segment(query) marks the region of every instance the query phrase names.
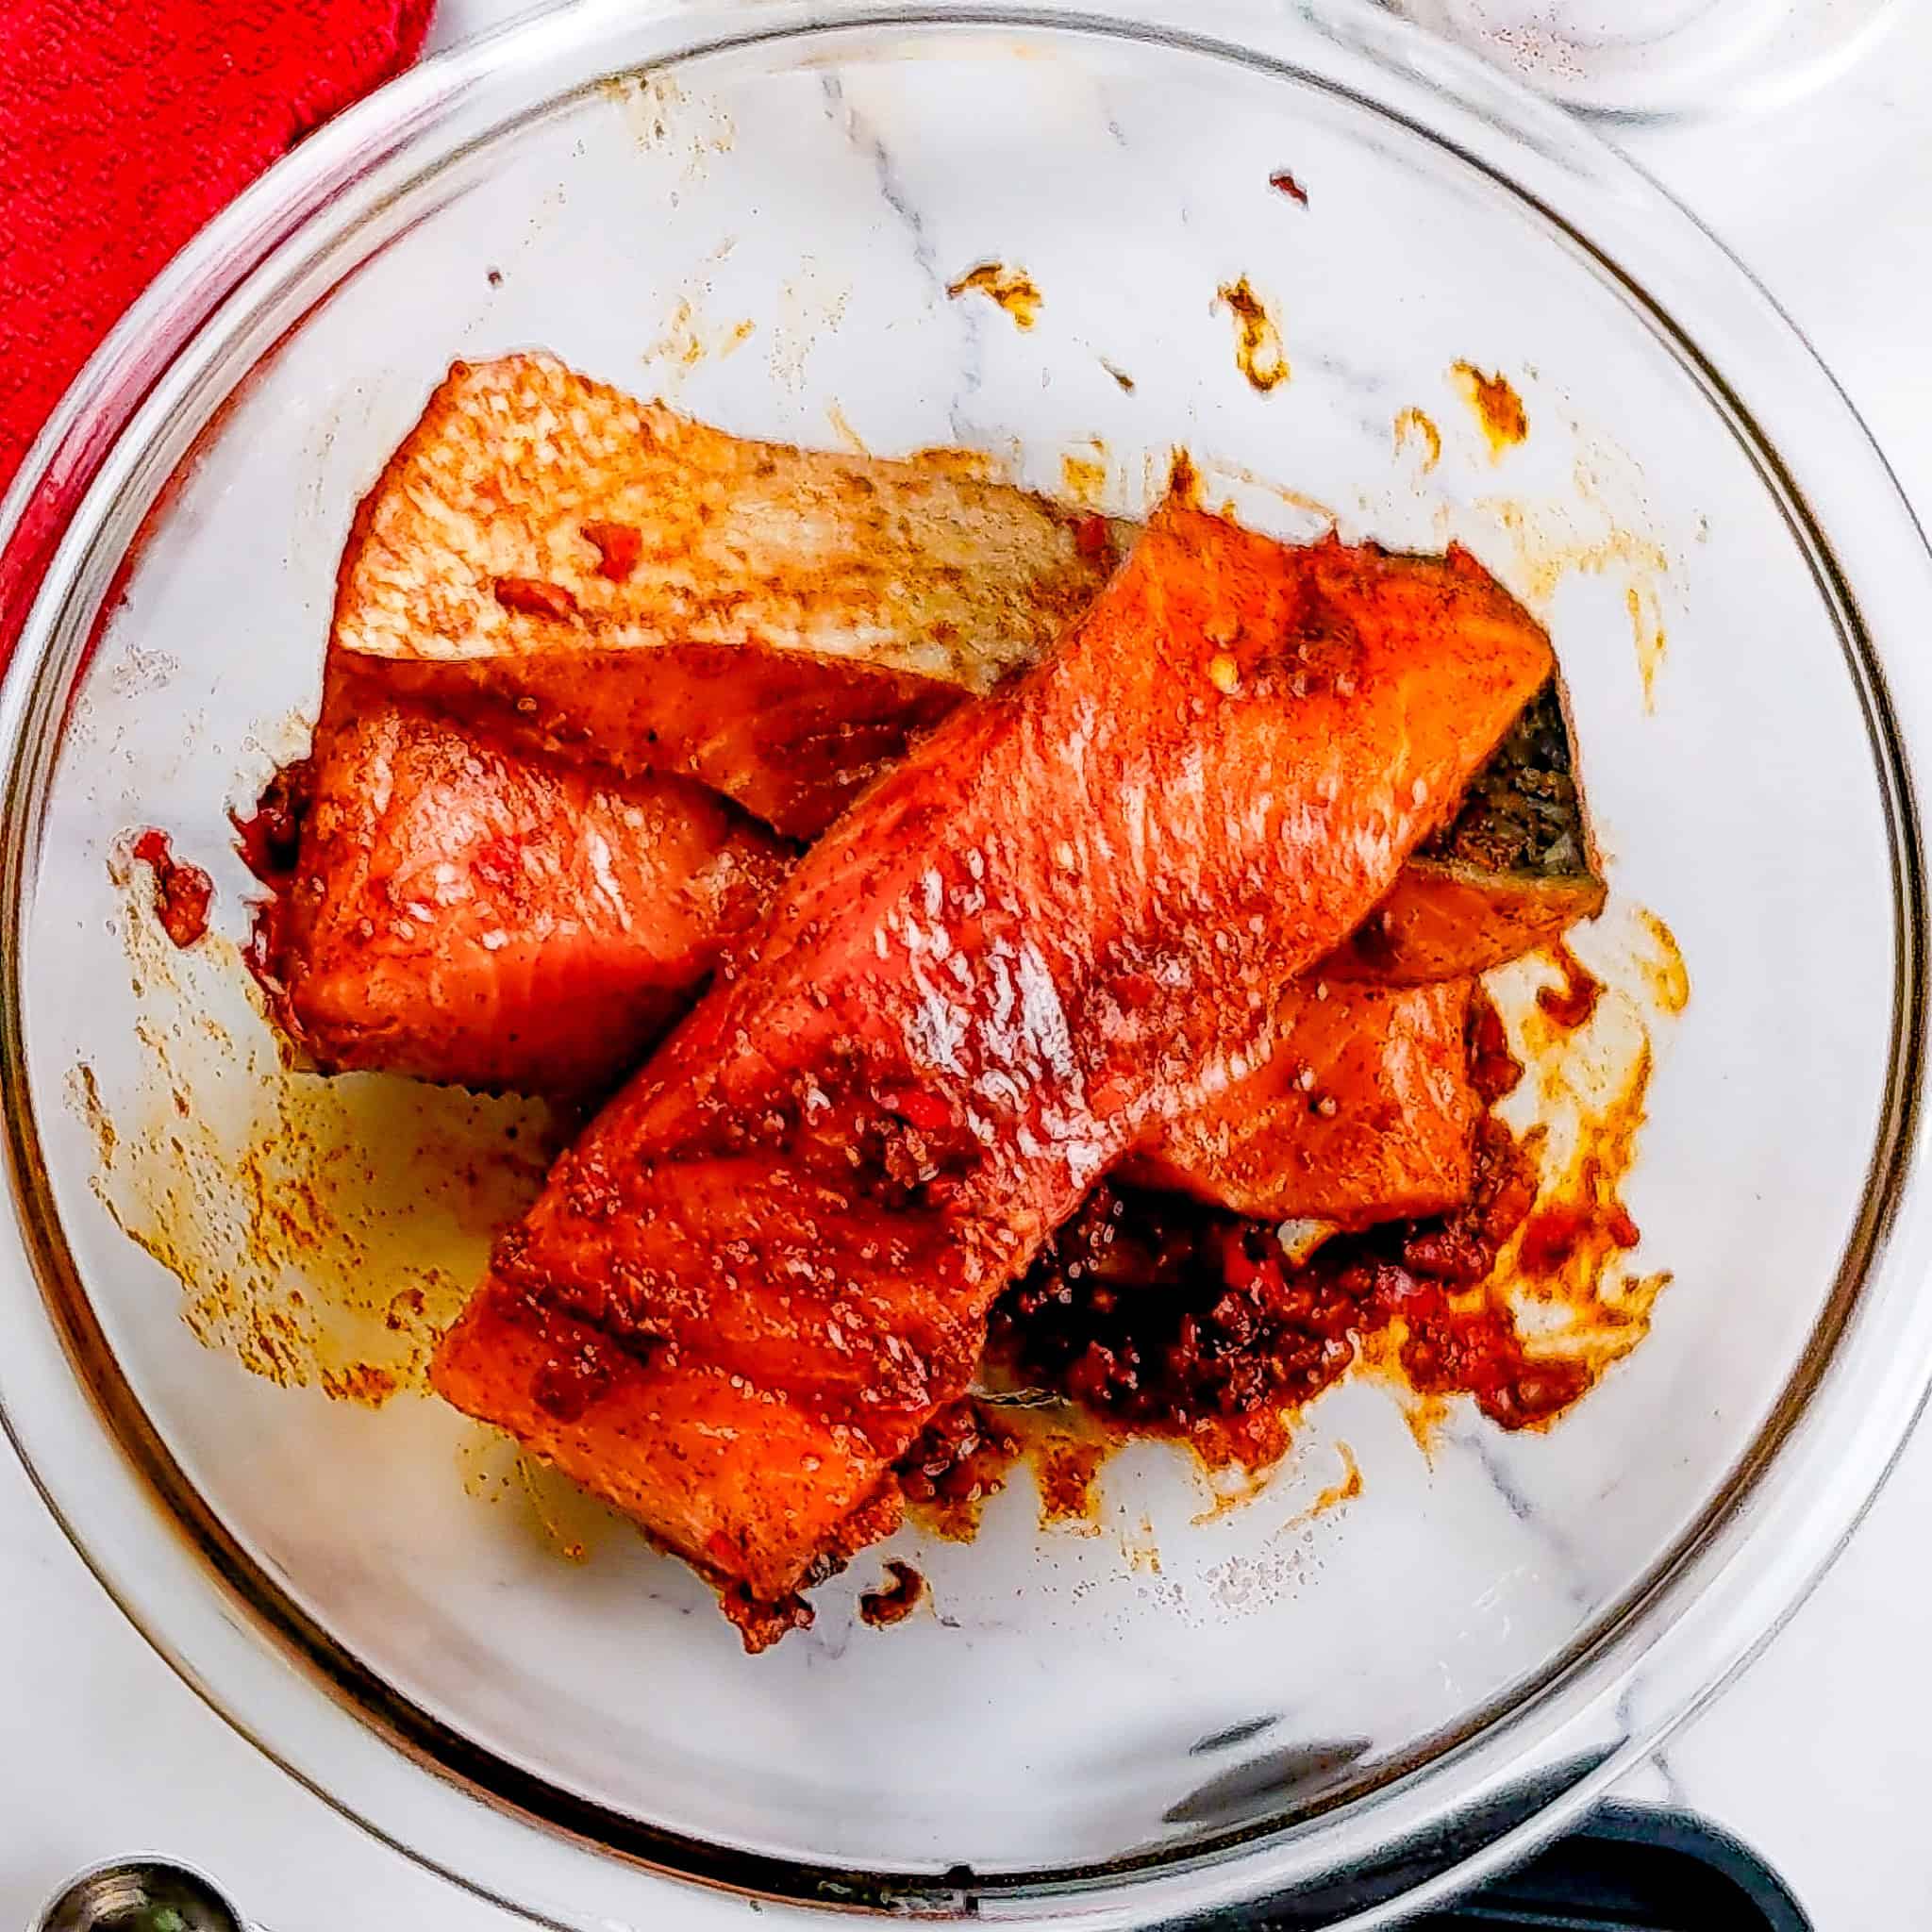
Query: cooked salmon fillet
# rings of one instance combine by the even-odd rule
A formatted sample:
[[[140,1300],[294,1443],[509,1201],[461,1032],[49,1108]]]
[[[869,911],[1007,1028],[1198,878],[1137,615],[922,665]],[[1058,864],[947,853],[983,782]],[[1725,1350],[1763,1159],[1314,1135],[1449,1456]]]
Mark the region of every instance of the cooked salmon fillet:
[[[1413,989],[1383,989],[1306,978],[1283,1005],[1271,1058],[1217,1097],[1164,1124],[1156,1144],[1122,1168],[1121,1177],[1138,1185],[1183,1192],[1249,1218],[1325,1222],[1342,1229],[1441,1212],[1467,1200],[1473,1184],[1474,1136],[1483,1105],[1469,1077],[1466,1035],[1473,983],[1461,980]]]
[[[317,739],[295,873],[281,891],[266,972],[285,1029],[322,1068],[386,1069],[484,1088],[571,1094],[609,1089],[688,1004],[727,941],[759,916],[792,857],[771,834],[702,787],[675,777],[625,777],[505,748],[482,732],[358,686],[336,677]]]
[[[812,836],[920,729],[1039,656],[1094,595],[1114,561],[1114,539],[1106,522],[965,473],[958,459],[900,463],[741,440],[580,375],[548,355],[527,354],[453,368],[357,513],[339,578],[331,653],[384,664],[393,690],[474,712],[491,709],[526,742],[588,754],[625,772],[668,772],[701,778],[790,835]]]
[[[1285,991],[1379,901],[1552,667],[1543,633],[1463,552],[1426,560],[1327,543],[1291,549],[1171,501],[1086,616],[1035,671],[938,727],[810,850],[780,892],[743,967],[713,990],[558,1165],[536,1208],[500,1242],[490,1276],[438,1354],[435,1384],[457,1406],[510,1429],[712,1575],[739,1603],[778,1603],[894,1520],[893,1459],[974,1372],[991,1303],[1108,1167],[1267,1055]]]

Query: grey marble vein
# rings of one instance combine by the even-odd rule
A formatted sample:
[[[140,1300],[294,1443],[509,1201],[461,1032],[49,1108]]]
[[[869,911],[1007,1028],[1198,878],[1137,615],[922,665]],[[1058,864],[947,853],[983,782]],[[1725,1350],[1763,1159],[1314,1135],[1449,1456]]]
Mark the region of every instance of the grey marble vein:
[[[838,74],[826,74],[820,79],[827,117],[838,123],[852,147],[871,163],[881,198],[907,232],[914,260],[930,284],[934,302],[947,301],[950,276],[939,263],[924,217],[902,178],[891,153],[873,119],[851,101]],[[974,440],[967,402],[980,389],[983,379],[982,317],[968,304],[959,309],[959,322],[964,337],[958,385],[948,403],[948,426],[955,442],[970,447]]]
[[[1566,1599],[1584,1616],[1593,1615],[1601,1607],[1600,1595],[1587,1583],[1588,1567],[1574,1540],[1520,1490],[1486,1431],[1459,1434],[1453,1440],[1473,1455],[1502,1501],[1547,1557]]]

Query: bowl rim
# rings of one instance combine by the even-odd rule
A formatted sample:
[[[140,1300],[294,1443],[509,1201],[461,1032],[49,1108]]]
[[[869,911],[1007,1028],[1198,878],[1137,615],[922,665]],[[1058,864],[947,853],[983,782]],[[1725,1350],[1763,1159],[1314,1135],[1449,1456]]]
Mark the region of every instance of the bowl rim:
[[[1932,1257],[1932,1211],[1907,1181],[1922,1174],[1925,910],[1915,788],[1900,721],[1932,746],[1932,677],[1904,651],[1880,662],[1874,636],[1911,637],[1932,614],[1932,556],[1881,452],[1794,326],[1721,245],[1633,165],[1572,121],[1462,55],[1344,0],[1303,0],[1291,14],[1240,0],[1118,0],[1111,8],[974,0],[712,0],[640,9],[625,0],[583,0],[431,58],[313,135],[189,244],[98,351],[40,438],[0,509],[0,599],[18,596],[49,528],[59,537],[0,694],[7,793],[0,833],[0,912],[8,941],[0,988],[0,1061],[13,1218],[0,1241],[0,1289],[45,1322],[0,1368],[0,1419],[48,1507],[122,1611],[219,1714],[320,1796],[388,1842],[496,1903],[562,1926],[607,1923],[615,1863],[789,1902],[1123,1924],[1239,1904],[1446,1833],[1459,1862],[1400,1892],[1403,1912],[1459,1890],[1553,1835],[1771,1636],[1849,1535],[1900,1449],[1932,1382],[1932,1306],[1917,1313],[1910,1293]],[[1544,1671],[1528,1693],[1446,1748],[1309,1817],[1144,1858],[1051,1872],[855,1874],[680,1838],[566,1797],[459,1740],[353,1663],[258,1571],[188,1487],[112,1369],[58,1226],[28,1093],[18,961],[59,714],[143,516],[216,408],[196,415],[229,356],[337,237],[493,139],[613,77],[777,42],[831,43],[891,30],[1056,33],[1153,43],[1319,87],[1398,122],[1513,192],[1596,267],[1672,347],[1757,466],[1836,616],[1868,722],[1893,849],[1895,974],[1890,1084],[1860,1218],[1818,1326],[1769,1424],[1679,1543]],[[1725,308],[1693,340],[1650,286]],[[1562,211],[1574,196],[1625,243],[1615,255]],[[1698,345],[1724,334],[1757,407]],[[1758,428],[1768,419],[1803,425],[1784,445]],[[81,1531],[103,1512],[117,1520],[111,1539]],[[1455,1768],[1454,1790],[1418,1791]]]

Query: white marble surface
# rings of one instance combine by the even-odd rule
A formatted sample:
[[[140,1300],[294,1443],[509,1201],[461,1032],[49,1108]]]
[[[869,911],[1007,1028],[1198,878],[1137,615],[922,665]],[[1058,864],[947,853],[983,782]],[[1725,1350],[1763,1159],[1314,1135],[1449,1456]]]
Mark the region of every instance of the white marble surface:
[[[119,1620],[8,1460],[0,1468],[0,1626],[13,1662],[0,1713],[0,1924],[21,1924],[68,1870],[106,1855],[144,1846],[187,1857],[216,1872],[254,1916],[284,1932],[342,1924],[461,1932],[511,1923],[370,1841],[274,1770],[210,1716]],[[1932,1887],[1906,1814],[1932,1785],[1932,1742],[1917,1714],[1932,1707],[1932,1658],[1920,1644],[1921,1507],[1932,1506],[1932,1437],[1924,1433],[1826,1583],[1750,1674],[1679,1734],[1663,1758],[1632,1780],[1631,1796],[1675,1798],[1739,1830],[1781,1866],[1823,1928],[1918,1923],[1932,1916]],[[1912,81],[1932,57],[1932,9],[1921,8],[1877,54],[1802,111],[1771,121],[1626,136],[1626,143],[1747,260],[1793,313],[1874,427],[1923,514],[1932,514],[1932,388],[1922,374],[1923,311],[1932,290],[1932,114]],[[446,0],[436,38],[443,44],[508,15],[500,0]]]

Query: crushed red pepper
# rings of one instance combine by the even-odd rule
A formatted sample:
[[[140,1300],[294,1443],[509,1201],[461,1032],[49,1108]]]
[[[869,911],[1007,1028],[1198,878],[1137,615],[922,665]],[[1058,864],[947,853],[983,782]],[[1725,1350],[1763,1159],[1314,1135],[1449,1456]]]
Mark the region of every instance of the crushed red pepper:
[[[1625,1250],[1636,1247],[1641,1234],[1626,1208],[1614,1199],[1603,1200],[1594,1163],[1587,1162],[1582,1180],[1584,1198],[1579,1201],[1559,1201],[1539,1209],[1524,1223],[1517,1253],[1517,1267],[1528,1277],[1548,1277],[1557,1275],[1591,1233],[1600,1230],[1611,1245]]]
[[[596,521],[584,524],[580,534],[599,552],[599,574],[610,581],[623,581],[628,578],[641,559],[642,545],[641,533],[636,526],[619,522]]]
[[[302,821],[313,788],[313,763],[305,758],[283,767],[274,774],[250,815],[229,814],[237,837],[237,850],[250,873],[264,884],[277,888],[285,884],[296,866]]]
[[[1280,169],[1270,175],[1269,183],[1272,188],[1285,194],[1303,207],[1308,206],[1308,196],[1291,173]]]
[[[617,1351],[594,1340],[584,1340],[575,1350],[551,1356],[534,1380],[531,1398],[547,1414],[566,1423],[577,1422],[610,1387],[620,1370]]]
[[[494,579],[493,591],[496,602],[505,609],[523,614],[565,620],[575,617],[578,609],[577,599],[568,588],[544,579],[507,575]]]
[[[507,836],[497,836],[482,842],[475,850],[471,862],[475,874],[486,883],[500,890],[506,890],[514,885],[522,873],[524,865],[524,847],[519,840]]]
[[[151,826],[138,834],[132,847],[133,859],[147,864],[153,873],[156,914],[171,941],[179,949],[191,947],[206,936],[214,887],[210,875],[201,868],[175,859],[168,834]]]
[[[1517,1088],[1524,1070],[1512,1054],[1500,1014],[1479,984],[1472,995],[1466,1028],[1469,1076],[1485,1108],[1491,1108]]]
[[[1077,551],[1083,557],[1097,557],[1106,554],[1109,547],[1111,540],[1106,519],[1097,514],[1080,518],[1074,526],[1074,539]]]

